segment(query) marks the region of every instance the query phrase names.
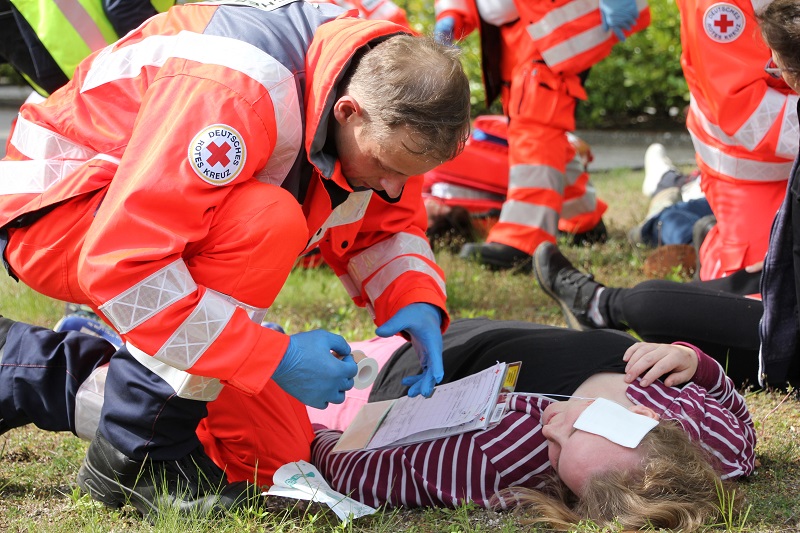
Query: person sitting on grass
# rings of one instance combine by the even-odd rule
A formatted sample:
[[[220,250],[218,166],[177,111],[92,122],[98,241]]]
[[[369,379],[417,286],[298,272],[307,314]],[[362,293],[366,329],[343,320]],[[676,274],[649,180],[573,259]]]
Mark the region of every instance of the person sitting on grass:
[[[561,526],[589,519],[601,524],[619,523],[629,530],[646,526],[692,529],[718,516],[718,494],[730,480],[753,473],[755,433],[746,404],[718,364],[699,350],[686,344],[666,345],[639,343],[629,335],[614,330],[578,331],[523,322],[474,319],[455,321],[444,335],[445,383],[493,366],[496,361],[522,362],[517,388],[500,423],[489,429],[411,445],[373,451],[330,453],[342,431],[365,402],[402,397],[408,390],[398,379],[419,363],[411,344],[399,337],[377,338],[350,344],[376,359],[382,368],[371,389],[348,391],[344,403],[321,410],[308,409],[308,420],[317,429],[309,457],[299,450],[294,460],[311,460],[334,489],[371,506],[456,506],[469,502],[485,507],[508,508],[520,504],[530,508],[535,520]],[[269,461],[269,436],[274,429],[263,424],[260,414],[271,407],[269,395],[248,396],[226,387],[196,432],[206,452],[230,479],[269,483],[276,466]],[[68,367],[64,369],[64,415],[90,439],[102,405],[102,371],[114,347],[105,340],[75,331],[58,332],[0,318],[0,344],[14,351],[19,336],[35,336],[52,351],[78,353],[82,362],[96,366],[76,395]],[[659,420],[635,448],[625,447],[606,437],[574,428],[574,423],[594,403],[605,404],[607,400],[625,408],[635,420]],[[1,386],[27,387],[21,379]],[[223,416],[233,408],[239,409],[240,417]]]

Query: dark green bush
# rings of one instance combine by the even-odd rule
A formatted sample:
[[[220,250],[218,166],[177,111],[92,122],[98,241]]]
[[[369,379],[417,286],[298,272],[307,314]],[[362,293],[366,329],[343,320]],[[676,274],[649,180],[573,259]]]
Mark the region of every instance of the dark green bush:
[[[590,100],[579,104],[577,114],[579,128],[621,127],[634,124],[655,125],[659,127],[680,127],[683,123],[683,114],[689,98],[688,91],[680,66],[679,12],[674,0],[650,0],[651,26],[617,45],[610,56],[592,68],[586,86]],[[473,34],[460,44],[464,52],[464,65],[472,83],[473,115],[486,113],[480,66],[480,56],[477,35]],[[434,22],[433,0],[395,0],[397,4],[405,8],[414,29],[423,32],[430,32]],[[501,113],[496,102],[488,112]]]

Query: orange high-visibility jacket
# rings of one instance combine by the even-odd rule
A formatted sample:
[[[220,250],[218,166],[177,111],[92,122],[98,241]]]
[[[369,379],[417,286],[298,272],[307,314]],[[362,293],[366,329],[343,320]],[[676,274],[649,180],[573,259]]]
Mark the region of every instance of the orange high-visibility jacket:
[[[216,378],[249,394],[261,391],[288,346],[288,336],[260,326],[242,306],[214,295],[192,279],[183,256],[188,245],[203,238],[212,212],[238,183],[254,180],[283,186],[301,202],[308,226],[307,250],[318,246],[357,304],[369,306],[378,325],[411,302],[428,302],[445,310],[445,277],[434,261],[424,231],[426,220],[421,198],[422,177],[410,179],[399,201],[392,204],[373,191],[353,192],[342,175],[336,157],[324,150],[337,83],[356,51],[373,40],[405,31],[391,22],[361,20],[335,6],[302,2],[281,2],[267,10],[242,4],[186,4],[153,18],[115,44],[92,55],[79,66],[72,81],[40,105],[23,106],[9,142],[7,156],[0,164],[0,227],[77,196],[104,192],[90,232],[77,244],[80,289],[135,349],[191,374]],[[334,202],[324,184],[329,180],[345,190],[346,196]],[[214,328],[195,323],[198,316],[213,317]],[[285,280],[263,290],[277,293]]]
[[[703,175],[709,174],[730,179],[762,181],[787,181],[798,144],[798,127],[796,109],[797,97],[782,79],[771,78],[763,69],[772,55],[760,36],[753,6],[750,1],[678,0],[681,15],[682,67],[692,97],[687,122],[697,153],[697,160]]]
[[[505,80],[511,80],[510,72],[519,60],[543,60],[554,73],[580,73],[606,57],[618,40],[612,31],[602,29],[598,0],[557,0],[550,2],[533,2],[513,0],[521,23],[500,25],[500,32],[513,32],[513,38],[503,37],[504,42],[513,43],[513,55],[511,46],[503,50],[504,54],[514,57],[501,58],[501,74]],[[482,0],[435,0],[436,20],[449,16],[454,17],[456,24],[454,35],[458,40],[482,25],[477,2]],[[646,0],[638,0],[639,16],[635,25],[625,34],[629,35],[648,27],[650,20],[650,11]],[[506,4],[512,0],[501,0]],[[483,61],[492,59],[484,56]]]

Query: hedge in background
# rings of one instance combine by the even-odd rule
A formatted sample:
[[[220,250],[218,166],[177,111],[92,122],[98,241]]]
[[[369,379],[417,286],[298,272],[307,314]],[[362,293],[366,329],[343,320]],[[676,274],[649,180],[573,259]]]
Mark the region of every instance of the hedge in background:
[[[688,103],[688,91],[680,67],[679,13],[673,0],[650,0],[652,21],[650,27],[617,45],[610,56],[592,68],[587,83],[589,101],[579,103],[577,113],[578,127],[582,129],[622,127],[637,124],[661,128],[672,125],[679,127],[683,124],[684,109]],[[497,102],[487,111],[484,100],[477,33],[461,43],[465,68],[471,80],[473,115],[502,112]],[[434,22],[433,0],[394,0],[406,10],[412,25],[417,31],[428,33],[432,30]],[[0,65],[0,77],[7,83],[23,83],[8,65]]]
[[[680,127],[684,122],[684,108],[688,105],[689,93],[679,63],[681,49],[679,33],[680,28],[679,13],[673,0],[649,0],[652,22],[648,28],[617,45],[610,56],[592,68],[586,86],[590,100],[579,104],[577,114],[578,128],[622,127],[637,124]],[[480,66],[480,56],[477,36],[474,34],[460,44],[464,52],[463,60],[472,88],[473,115],[486,113]],[[413,27],[420,32],[430,32],[434,22],[433,0],[394,0],[397,4],[405,8]],[[500,107],[495,103],[489,112],[500,113]]]

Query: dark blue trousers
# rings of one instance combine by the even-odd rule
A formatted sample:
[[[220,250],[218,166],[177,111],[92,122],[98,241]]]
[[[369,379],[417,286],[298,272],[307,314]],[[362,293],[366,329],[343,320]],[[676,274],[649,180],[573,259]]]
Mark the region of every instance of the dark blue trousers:
[[[80,385],[99,366],[109,363],[105,386],[105,398],[99,427],[105,438],[130,458],[140,460],[147,456],[157,460],[167,460],[181,458],[200,444],[195,432],[198,423],[207,414],[206,403],[177,397],[171,386],[137,362],[124,347],[119,350],[103,339],[74,331],[61,332],[16,322],[8,330],[0,361],[0,415],[10,428],[32,423],[45,430],[75,432],[75,398]]]

